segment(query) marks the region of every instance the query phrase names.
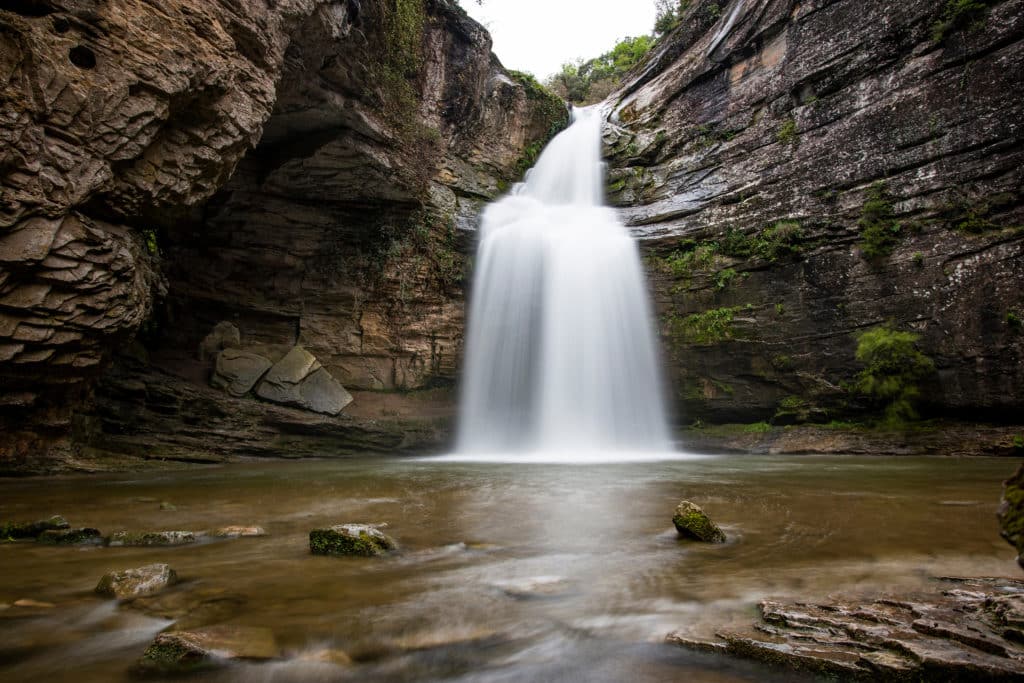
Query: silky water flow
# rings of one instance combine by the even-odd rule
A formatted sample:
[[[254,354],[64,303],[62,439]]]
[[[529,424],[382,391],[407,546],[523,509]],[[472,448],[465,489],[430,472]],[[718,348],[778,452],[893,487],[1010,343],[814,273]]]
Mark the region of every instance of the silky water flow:
[[[511,194],[490,205],[483,213],[470,311],[457,454],[555,454],[568,459],[594,453],[667,453],[670,448],[651,313],[637,245],[612,209],[603,205],[604,166],[601,159],[601,111],[596,107],[574,110],[573,124],[551,141],[526,179]]]

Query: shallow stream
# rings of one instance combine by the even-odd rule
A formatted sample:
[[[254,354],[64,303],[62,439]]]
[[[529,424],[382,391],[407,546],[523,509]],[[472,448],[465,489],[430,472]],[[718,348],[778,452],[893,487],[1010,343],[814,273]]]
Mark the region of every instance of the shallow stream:
[[[660,641],[672,630],[708,635],[723,627],[752,623],[758,599],[913,589],[940,575],[1004,575],[1014,573],[1013,550],[999,538],[994,515],[1002,484],[1016,463],[995,459],[720,456],[628,465],[477,464],[395,459],[258,463],[192,471],[0,481],[0,519],[31,520],[62,513],[74,525],[114,530],[198,530],[228,525],[261,525],[269,535],[173,548],[48,547],[31,543],[0,544],[0,678],[7,680],[131,681],[129,670],[155,635],[172,622],[91,594],[104,572],[156,562],[168,562],[183,580],[163,598],[164,609],[181,612],[184,626],[218,623],[271,627],[286,656],[268,664],[241,664],[189,679],[205,681],[753,681],[794,680],[790,675],[776,677],[756,665],[682,651]],[[403,552],[380,560],[310,556],[308,530],[342,522],[385,522]],[[670,519],[679,499],[694,500],[719,522],[731,540],[722,547],[678,541]],[[342,649],[357,661],[348,669],[304,658],[324,648]],[[21,608],[10,605],[23,598],[52,603],[53,607]]]

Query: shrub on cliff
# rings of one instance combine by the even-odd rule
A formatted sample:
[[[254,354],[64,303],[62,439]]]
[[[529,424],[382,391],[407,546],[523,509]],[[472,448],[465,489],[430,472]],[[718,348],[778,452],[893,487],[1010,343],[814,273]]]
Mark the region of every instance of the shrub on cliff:
[[[915,348],[919,335],[910,332],[898,331],[886,325],[858,334],[856,359],[866,366],[857,376],[853,385],[854,390],[868,397],[884,407],[885,423],[895,424],[918,418],[914,404],[920,393],[918,383],[934,372],[934,362]]]

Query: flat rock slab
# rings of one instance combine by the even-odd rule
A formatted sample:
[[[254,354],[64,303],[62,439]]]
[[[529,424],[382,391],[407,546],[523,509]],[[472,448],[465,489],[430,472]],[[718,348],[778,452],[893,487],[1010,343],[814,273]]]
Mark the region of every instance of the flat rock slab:
[[[176,589],[153,595],[134,599],[125,604],[132,608],[150,616],[174,620],[176,629],[189,630],[203,628],[229,620],[239,614],[248,601],[246,596],[221,587],[195,587],[189,590]]]
[[[280,652],[272,631],[266,628],[220,625],[189,631],[168,632],[160,634],[146,650],[138,667],[144,671],[167,673],[184,673],[217,666],[233,660],[266,660],[278,658]]]
[[[366,524],[344,524],[321,529],[312,530],[309,535],[310,550],[313,554],[370,557],[382,555],[397,548],[396,542],[375,526]]]
[[[230,348],[223,350],[217,355],[214,372],[211,378],[210,382],[213,387],[223,389],[233,396],[242,397],[248,394],[273,365],[270,360],[257,354],[240,349]]]
[[[349,393],[320,363],[315,357],[303,348],[296,346],[269,370],[257,387],[256,392],[258,397],[271,402],[335,416],[354,399]]]
[[[192,544],[196,542],[195,532],[187,531],[162,531],[132,532],[122,531],[112,534],[107,544],[112,547],[129,546],[146,547],[153,546],[166,547]]]
[[[98,594],[123,600],[142,596],[151,595],[161,591],[177,582],[177,573],[166,564],[157,563],[131,569],[109,572],[102,577],[94,591]]]
[[[49,545],[103,545],[103,538],[101,532],[93,528],[78,528],[74,529],[47,530],[41,533],[38,538],[38,542]]]
[[[839,599],[819,604],[761,601],[761,621],[745,632],[719,632],[715,640],[697,639],[682,633],[669,634],[666,641],[691,649],[715,652],[761,661],[772,666],[846,680],[871,681],[991,681],[1024,680],[1024,640],[1020,626],[1024,612],[1024,581],[1009,579],[941,579],[947,586],[932,593],[899,598]]]

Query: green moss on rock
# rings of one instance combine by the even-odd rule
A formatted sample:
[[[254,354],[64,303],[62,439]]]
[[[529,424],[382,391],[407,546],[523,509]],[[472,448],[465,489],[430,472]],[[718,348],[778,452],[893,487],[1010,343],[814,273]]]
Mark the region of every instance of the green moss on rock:
[[[103,543],[102,533],[98,530],[93,528],[79,528],[75,529],[46,530],[38,538],[38,542],[49,545],[99,545]]]
[[[723,531],[714,523],[700,507],[689,501],[682,501],[676,508],[673,518],[673,522],[680,536],[707,543],[723,543],[727,540]]]
[[[312,530],[309,535],[309,542],[311,553],[319,555],[331,555],[372,557],[382,555],[397,548],[397,543],[374,526],[360,524],[348,524]]]

